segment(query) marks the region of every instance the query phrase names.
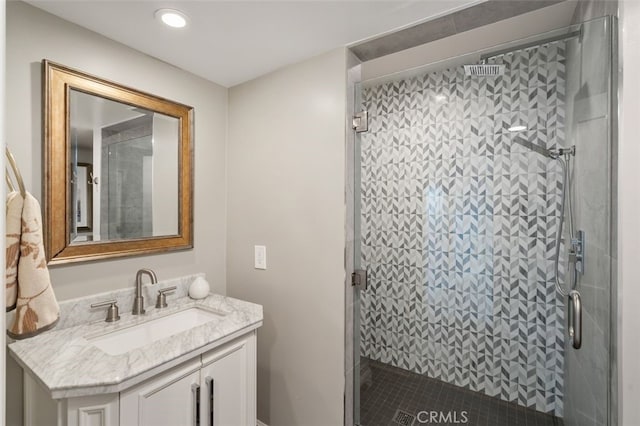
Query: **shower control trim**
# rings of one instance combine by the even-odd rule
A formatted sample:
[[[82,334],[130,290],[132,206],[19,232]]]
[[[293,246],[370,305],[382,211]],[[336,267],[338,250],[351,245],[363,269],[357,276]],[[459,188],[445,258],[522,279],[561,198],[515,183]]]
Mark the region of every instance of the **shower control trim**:
[[[569,262],[574,264],[576,272],[584,274],[585,247],[585,235],[584,231],[580,230],[577,233],[576,237],[571,239],[571,247],[569,253]]]

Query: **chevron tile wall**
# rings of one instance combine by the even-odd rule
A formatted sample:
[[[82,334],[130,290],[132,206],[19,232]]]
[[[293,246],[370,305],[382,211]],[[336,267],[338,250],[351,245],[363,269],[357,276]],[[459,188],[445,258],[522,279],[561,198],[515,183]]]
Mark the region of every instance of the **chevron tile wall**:
[[[556,163],[513,143],[517,137],[547,148],[563,143],[565,110],[565,43],[557,42],[496,57],[491,62],[505,64],[508,72],[502,77],[466,77],[462,66],[364,89],[362,106],[370,113],[370,131],[361,136],[361,213],[362,263],[370,273],[370,287],[361,297],[361,355],[529,407],[561,416],[563,411],[564,315],[563,302],[555,293],[553,282],[553,258],[560,200],[561,172]],[[528,128],[515,134],[507,129],[518,123]]]

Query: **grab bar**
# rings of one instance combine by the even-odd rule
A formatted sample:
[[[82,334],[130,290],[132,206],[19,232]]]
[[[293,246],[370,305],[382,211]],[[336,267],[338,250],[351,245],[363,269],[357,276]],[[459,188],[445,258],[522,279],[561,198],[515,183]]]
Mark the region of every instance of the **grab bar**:
[[[582,342],[582,306],[580,293],[576,290],[569,291],[568,299],[569,303],[568,309],[569,319],[569,335],[572,339],[572,347],[580,350]]]

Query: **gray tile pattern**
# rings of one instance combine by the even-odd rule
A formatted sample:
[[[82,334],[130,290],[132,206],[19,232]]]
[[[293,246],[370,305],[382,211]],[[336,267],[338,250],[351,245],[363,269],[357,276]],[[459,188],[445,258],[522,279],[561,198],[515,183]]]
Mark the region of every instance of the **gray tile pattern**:
[[[370,132],[362,136],[361,167],[361,209],[362,263],[370,272],[370,288],[361,295],[361,355],[391,365],[561,417],[563,410],[564,328],[563,300],[556,296],[553,284],[553,259],[560,198],[561,174],[557,164],[512,143],[516,136],[546,148],[563,145],[565,109],[565,42],[557,42],[496,57],[492,61],[507,65],[507,73],[501,77],[466,77],[462,67],[435,72],[366,89],[363,94],[363,106],[371,115]],[[516,134],[507,131],[514,124],[526,124],[529,130]]]

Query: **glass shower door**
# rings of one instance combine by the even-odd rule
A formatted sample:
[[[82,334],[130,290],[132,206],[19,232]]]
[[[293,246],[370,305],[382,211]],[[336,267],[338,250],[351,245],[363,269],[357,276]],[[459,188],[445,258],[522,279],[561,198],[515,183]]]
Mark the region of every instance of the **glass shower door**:
[[[612,361],[616,355],[616,335],[615,322],[611,319],[616,317],[616,284],[612,278],[612,264],[615,260],[617,239],[614,218],[616,213],[615,178],[612,165],[615,158],[616,146],[615,133],[616,83],[613,72],[617,63],[615,47],[616,19],[612,17],[585,22],[580,27],[580,37],[567,45],[567,111],[566,138],[576,149],[573,182],[575,189],[574,201],[576,227],[585,233],[585,254],[584,273],[578,273],[578,289],[582,302],[582,347],[578,350],[572,349],[570,336],[566,336],[564,379],[564,425],[616,425],[615,375],[611,370]]]
[[[540,424],[607,425],[614,410],[610,367],[616,335],[611,323],[614,283],[611,279],[611,263],[615,258],[612,208],[615,204],[611,162],[615,155],[613,107],[614,18],[603,18],[442,63],[412,76],[356,88],[356,103],[370,113],[369,131],[355,136],[355,267],[369,271],[369,289],[354,291],[354,420],[362,426],[397,424],[526,424],[534,419]],[[578,290],[582,297],[582,348],[573,350],[567,324],[567,299],[555,292],[554,275],[555,234],[559,226],[562,178],[558,162],[539,153],[575,145],[570,182],[575,228],[586,233],[584,273],[578,275]],[[505,75],[480,78],[466,75],[459,63],[477,63],[482,53],[490,64],[505,64]],[[566,225],[561,248],[561,284],[569,286],[569,237]]]

